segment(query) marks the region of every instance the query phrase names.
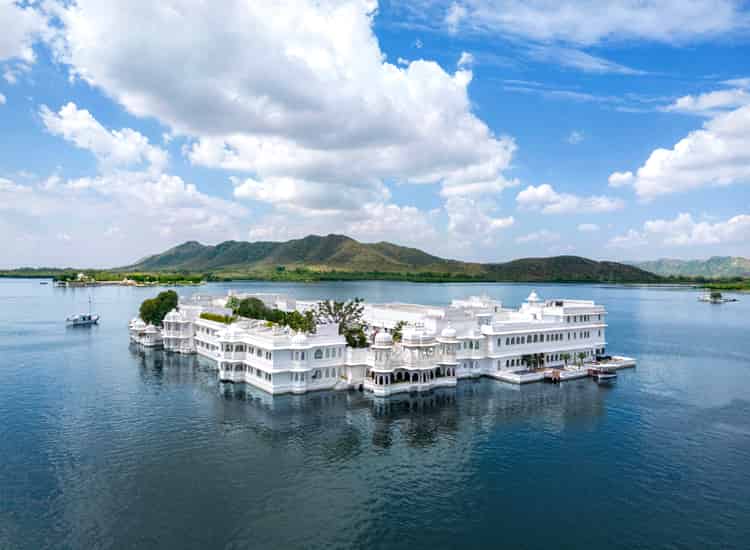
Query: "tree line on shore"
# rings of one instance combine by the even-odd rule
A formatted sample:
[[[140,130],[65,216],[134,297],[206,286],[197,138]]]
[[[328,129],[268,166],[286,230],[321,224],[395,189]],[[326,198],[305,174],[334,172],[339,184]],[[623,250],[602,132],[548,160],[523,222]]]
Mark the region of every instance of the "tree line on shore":
[[[296,310],[288,311],[268,307],[260,299],[253,297],[244,298],[230,297],[225,306],[232,311],[232,315],[227,315],[204,312],[201,317],[208,320],[229,324],[240,318],[247,318],[267,321],[271,325],[286,326],[298,332],[315,333],[317,324],[328,323],[337,323],[339,333],[345,337],[348,345],[352,347],[366,347],[368,343],[362,320],[364,301],[361,297],[346,301],[321,301],[314,308],[303,313]],[[178,307],[178,296],[175,291],[170,290],[159,293],[155,298],[146,299],[141,305],[139,311],[141,320],[160,327],[168,312]],[[403,326],[400,323],[398,334]]]

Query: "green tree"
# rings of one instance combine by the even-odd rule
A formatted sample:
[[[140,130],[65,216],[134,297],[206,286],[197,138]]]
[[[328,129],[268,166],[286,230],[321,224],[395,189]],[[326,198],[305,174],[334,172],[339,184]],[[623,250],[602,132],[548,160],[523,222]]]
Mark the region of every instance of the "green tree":
[[[349,346],[355,348],[363,348],[368,347],[368,341],[363,329],[360,325],[356,327],[351,327],[345,328],[343,334]]]
[[[178,296],[175,291],[171,290],[159,293],[155,298],[145,300],[141,305],[139,310],[140,316],[143,321],[157,326],[161,325],[163,320],[167,313],[178,306]]]
[[[403,328],[408,324],[404,321],[398,321],[394,327],[392,331],[392,338],[394,342],[399,342],[402,340],[402,336]]]
[[[586,354],[583,352],[579,352],[577,355],[579,362],[579,366],[582,366],[583,364],[584,358],[585,360]]]
[[[571,358],[571,356],[568,352],[561,354],[561,358],[563,359],[565,367],[567,367],[568,363],[568,362]]]
[[[236,313],[240,305],[240,300],[235,296],[230,296],[227,301],[225,307],[232,310],[232,311]]]
[[[241,300],[237,309],[236,314],[244,317],[256,319],[267,319],[267,309],[264,303],[259,298],[251,297]]]
[[[362,298],[356,298],[344,302],[332,301],[328,300],[319,302],[315,309],[314,316],[317,323],[338,323],[339,334],[345,334],[347,329],[355,329],[362,324],[361,321],[364,308],[364,302]]]

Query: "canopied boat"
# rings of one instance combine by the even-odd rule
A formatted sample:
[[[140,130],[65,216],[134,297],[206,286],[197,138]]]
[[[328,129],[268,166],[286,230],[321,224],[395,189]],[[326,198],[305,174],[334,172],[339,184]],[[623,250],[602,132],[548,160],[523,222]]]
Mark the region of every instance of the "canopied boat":
[[[101,317],[97,314],[92,313],[92,305],[91,298],[89,298],[89,312],[85,314],[72,315],[66,318],[66,323],[70,326],[87,326],[97,324],[100,318]]]

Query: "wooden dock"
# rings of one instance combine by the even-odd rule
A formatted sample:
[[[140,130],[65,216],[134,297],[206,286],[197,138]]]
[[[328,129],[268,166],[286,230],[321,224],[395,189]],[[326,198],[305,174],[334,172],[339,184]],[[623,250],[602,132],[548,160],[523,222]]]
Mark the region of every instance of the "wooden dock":
[[[599,370],[614,371],[626,368],[633,368],[637,365],[634,358],[615,356],[612,360],[599,363],[589,363],[579,367],[560,369],[548,369],[544,371],[544,380],[556,383],[564,381],[583,378],[595,375]]]

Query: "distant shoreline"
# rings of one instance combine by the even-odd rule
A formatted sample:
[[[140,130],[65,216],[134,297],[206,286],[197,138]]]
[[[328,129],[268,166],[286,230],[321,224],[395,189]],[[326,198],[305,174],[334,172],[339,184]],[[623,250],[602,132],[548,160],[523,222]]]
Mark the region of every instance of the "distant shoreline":
[[[235,275],[218,273],[177,273],[147,272],[131,273],[105,270],[79,269],[22,268],[11,270],[0,270],[0,278],[15,279],[33,279],[72,280],[71,287],[116,285],[129,286],[198,286],[206,282],[304,282],[383,281],[425,283],[492,283],[515,284],[594,284],[624,286],[708,288],[729,291],[750,291],[750,280],[723,279],[709,280],[702,278],[666,278],[664,282],[642,281],[624,281],[588,278],[575,279],[563,278],[495,279],[479,275],[442,274],[430,273],[406,273],[326,271],[305,270],[300,272],[293,271],[248,273]],[[77,273],[85,274],[89,279],[83,282],[76,282]]]

